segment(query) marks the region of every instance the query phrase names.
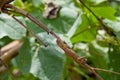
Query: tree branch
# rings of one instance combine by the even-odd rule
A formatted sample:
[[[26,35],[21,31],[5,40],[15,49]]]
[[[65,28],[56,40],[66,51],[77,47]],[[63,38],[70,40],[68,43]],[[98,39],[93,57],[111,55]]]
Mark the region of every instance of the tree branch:
[[[109,35],[114,36],[116,35],[103,23],[103,22],[91,9],[81,0],[79,0],[80,2],[88,11],[92,13],[92,14],[98,21],[101,25],[102,27]]]
[[[0,65],[2,65],[2,63],[6,63],[12,59],[13,57],[17,55],[17,53],[19,50],[23,42],[21,40],[17,40],[15,41],[14,41],[0,49],[0,58],[1,62],[0,60]]]
[[[86,63],[87,59],[83,57],[78,56],[69,46],[68,44],[67,44],[58,37],[57,39],[57,43],[60,48],[63,49],[67,56],[71,57],[73,60],[81,66],[93,73],[95,76],[96,74],[96,76],[99,80],[103,80],[103,78],[97,73],[95,69]]]
[[[30,29],[19,20],[14,16],[11,16],[20,24],[29,32],[34,36],[37,40],[38,41],[43,45],[46,47],[47,47],[47,44],[43,43],[37,35],[33,33]]]
[[[5,6],[6,8],[10,8],[14,10],[16,12],[22,15],[23,15],[32,21],[36,24],[41,28],[47,32],[49,35],[49,33],[53,35],[53,36],[57,38],[58,36],[53,32],[49,29],[46,27],[48,26],[46,26],[42,23],[39,21],[34,17],[28,13],[23,10],[20,9],[10,4],[6,4]]]
[[[60,37],[55,34],[54,32],[47,28],[47,26],[46,26],[31,15],[28,13],[20,9],[19,9],[12,5],[8,4],[7,5],[6,3],[5,8],[9,8],[14,10],[15,12],[20,14],[23,15],[28,18],[35,23],[41,28],[47,32],[48,33],[54,36],[57,40],[58,41],[56,41],[58,46],[64,51],[66,55],[70,57],[77,63],[84,68],[88,70],[94,74],[95,76],[96,74],[96,76],[99,80],[103,80],[103,78],[95,71],[93,67],[90,66],[86,63],[87,59],[83,57],[78,56],[69,46],[69,45],[65,43],[67,42],[62,41]]]
[[[7,4],[15,0],[0,0],[0,13],[1,11],[1,10],[5,4]]]

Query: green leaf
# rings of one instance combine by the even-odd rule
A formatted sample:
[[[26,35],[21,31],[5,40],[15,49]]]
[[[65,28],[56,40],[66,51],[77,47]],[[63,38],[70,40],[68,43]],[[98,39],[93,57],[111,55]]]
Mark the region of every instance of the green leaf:
[[[107,0],[90,0],[90,1],[96,3],[94,4],[99,4]],[[89,0],[88,0],[88,1],[89,1]]]
[[[14,4],[15,6],[19,6],[21,8],[25,7],[23,2],[21,1],[23,0],[15,0]]]
[[[36,78],[30,73],[31,74],[24,75],[24,79],[20,79],[23,80],[38,80],[38,78]]]
[[[64,56],[63,52],[56,44],[56,39],[55,39],[51,36],[46,33],[43,33],[39,34],[39,35],[43,42],[44,41],[47,45],[48,43],[48,47],[40,46],[36,46],[34,42],[34,39],[29,40],[25,40],[24,44],[20,50],[19,55],[17,57],[16,62],[17,60],[17,65],[20,69],[23,74],[26,74],[30,72],[31,73],[36,77],[37,77],[41,80],[60,80],[62,79],[62,75],[64,63]]]
[[[120,57],[119,59],[120,53],[119,54],[120,50],[120,47],[118,46],[113,45],[111,48],[113,49],[110,49],[108,56],[109,56],[109,66],[111,70],[118,72],[120,72]],[[114,74],[110,74],[113,76],[108,75],[109,77],[108,76],[106,80],[119,80],[120,78],[120,76],[115,74],[113,75]]]
[[[29,4],[26,0],[25,2],[22,0],[15,0],[14,2],[14,6],[19,7],[17,8],[22,9],[26,11],[31,11],[31,8],[33,8],[33,6],[31,2]]]
[[[33,56],[32,57],[32,61],[31,68],[30,72],[35,76],[39,78],[41,80],[62,80],[63,63],[63,57],[64,59],[63,52],[59,49],[61,48],[58,48],[56,44],[56,40],[51,37],[47,34],[39,34],[39,35],[44,41],[45,42],[48,44],[48,47],[44,47],[42,46],[37,48]]]
[[[5,38],[1,38],[0,41],[0,49],[3,45],[4,46],[10,43],[11,42],[13,41],[9,38],[7,37],[3,37]]]
[[[39,80],[39,79],[35,77],[30,73],[27,74],[15,77],[16,80]],[[6,80],[8,80],[7,78]],[[12,80],[13,80],[13,79],[12,78]]]
[[[60,10],[59,17],[57,19],[53,20],[48,20],[42,19],[44,20],[43,23],[44,23],[51,29],[56,32],[61,33],[67,33],[69,29],[70,29],[74,22],[77,16],[77,12],[74,10],[70,8],[66,8],[64,7]],[[70,14],[67,13],[72,13]]]
[[[120,40],[120,21],[114,21],[106,19],[102,21],[107,25],[107,26],[113,30],[117,38]]]
[[[55,19],[47,19],[43,18],[43,12],[42,14],[43,7],[41,11],[37,9],[33,10],[32,15],[34,16],[40,21],[47,26],[47,27],[55,32],[60,33],[67,33],[68,31],[72,26],[77,17],[78,13],[77,10],[74,9],[74,6],[70,7],[72,6],[69,7],[63,6],[58,13],[58,17]],[[28,19],[26,22],[29,28],[35,32],[36,33],[42,32],[40,31],[42,30],[37,28],[39,27],[37,26],[30,21]],[[69,14],[70,13],[72,14]]]
[[[81,12],[76,20],[71,28],[68,32],[67,34],[70,39],[74,34],[78,27],[80,25],[82,21],[81,16],[82,16],[82,12]]]
[[[107,64],[107,60],[106,56],[107,56],[105,52],[104,53],[105,48],[100,49],[100,45],[99,47],[94,41],[94,43],[89,45],[89,51],[91,56],[90,57],[91,61],[95,67],[104,68],[104,69],[108,69]]]
[[[44,0],[29,0],[27,1],[31,3],[36,7],[37,7],[41,4],[42,4]]]
[[[26,30],[17,22],[9,16],[7,15],[1,14],[0,17],[0,25],[1,23],[0,30],[0,38],[2,38],[6,36],[10,37],[12,39],[20,39],[26,35]],[[23,21],[24,21],[24,20],[23,19]]]
[[[11,77],[11,76],[8,71],[4,71],[6,72],[2,72],[0,75],[0,80],[9,80],[7,79]]]
[[[108,63],[107,51],[108,53],[108,48],[107,47],[103,47],[99,46],[95,41],[93,42],[91,43],[93,44],[89,44],[89,52],[91,56],[88,57],[90,58],[88,58],[90,62],[91,62],[94,67],[102,69],[109,70],[108,65],[107,61]],[[110,80],[107,78],[112,75],[110,75],[108,76],[109,72],[106,72],[106,73],[103,71],[98,71],[100,76],[103,77],[104,80]],[[114,80],[114,79],[113,78],[113,80]]]
[[[97,31],[96,33],[97,29],[95,26],[96,25],[90,25],[90,19],[89,21],[85,14],[83,15],[82,16],[82,22],[78,27],[76,30],[75,34],[71,37],[71,39],[72,43],[76,43],[82,41],[86,42],[90,42],[96,38],[96,35]],[[91,19],[91,21],[92,21],[92,20]]]
[[[25,38],[24,43],[21,48],[19,52],[19,54],[16,58],[17,67],[20,68],[20,69],[23,75],[24,74],[28,74],[30,70],[32,57],[31,55],[32,55],[31,49],[32,49],[30,45],[30,42],[27,38],[26,40]]]
[[[113,20],[116,20],[115,13],[116,12],[115,9],[114,9],[111,7],[93,7],[91,8],[92,10],[98,17],[105,18]]]

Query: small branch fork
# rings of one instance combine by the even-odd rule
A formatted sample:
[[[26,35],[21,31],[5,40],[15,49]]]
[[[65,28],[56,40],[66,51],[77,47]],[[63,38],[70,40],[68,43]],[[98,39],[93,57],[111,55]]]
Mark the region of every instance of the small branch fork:
[[[93,67],[90,66],[86,63],[87,59],[83,57],[78,56],[69,46],[69,45],[65,43],[65,42],[61,40],[61,38],[54,33],[54,32],[47,28],[47,26],[46,26],[39,21],[31,15],[28,13],[22,10],[17,8],[14,6],[10,4],[5,4],[4,8],[5,7],[5,9],[3,11],[3,12],[8,14],[10,12],[6,9],[9,8],[13,10],[13,11],[22,15],[23,15],[35,23],[41,28],[47,32],[47,33],[52,35],[58,40],[56,41],[58,46],[62,49],[63,49],[66,55],[70,57],[81,66],[86,69],[93,73],[95,76],[96,74],[96,76],[99,80],[103,80],[103,78],[95,71]],[[25,25],[13,16],[13,18],[23,26],[29,31],[32,32],[28,29],[27,29]]]
[[[47,32],[49,34],[53,35],[57,40],[56,41],[58,46],[64,51],[66,55],[70,57],[77,63],[84,68],[91,72],[95,75],[97,75],[95,76],[99,79],[97,80],[103,80],[103,78],[96,72],[96,68],[92,67],[86,63],[87,59],[83,57],[78,56],[69,46],[66,42],[62,41],[62,39],[54,33],[54,32],[47,28],[47,26],[46,26],[31,15],[28,13],[22,10],[17,8],[14,6],[10,4],[5,4],[3,9],[2,7],[2,12],[10,15],[11,10],[12,10],[17,13],[22,15],[26,17],[32,21],[36,24],[41,28]],[[34,36],[39,40],[37,36],[35,35],[34,34],[29,28],[28,29],[26,25],[25,25],[19,20],[13,16],[12,17],[25,28]],[[9,8],[10,10],[8,10]]]

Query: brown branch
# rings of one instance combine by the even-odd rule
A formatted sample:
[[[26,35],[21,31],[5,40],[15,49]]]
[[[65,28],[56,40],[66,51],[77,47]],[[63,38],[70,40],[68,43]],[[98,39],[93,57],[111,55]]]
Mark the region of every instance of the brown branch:
[[[0,0],[0,9],[3,8],[4,5],[9,3],[13,1],[14,0]]]
[[[12,58],[13,60],[13,56],[14,58],[17,54],[23,42],[21,40],[17,40],[15,41],[14,41],[8,44],[0,49],[0,72],[5,71],[3,70],[7,70],[10,74],[13,80],[17,80],[16,79],[13,74],[10,70],[8,65],[7,64]],[[1,67],[1,65],[2,65],[2,66]]]
[[[13,15],[9,12],[11,10],[3,9],[2,12],[8,14],[8,15],[12,15],[13,20],[14,19],[20,24],[30,33],[31,33],[31,35],[35,37],[37,40],[39,42],[46,47],[47,47],[47,44],[46,44],[40,40],[40,38],[34,33],[25,25]]]
[[[48,26],[46,26],[42,23],[39,21],[34,17],[28,13],[23,10],[20,9],[10,4],[6,4],[5,6],[6,8],[10,8],[14,10],[16,12],[22,15],[23,15],[35,23],[41,28],[47,32],[49,35],[49,33],[53,35],[53,36],[57,38],[58,36],[53,32],[49,29],[46,27]]]
[[[119,73],[111,71],[98,68],[95,68],[90,66],[85,62],[87,61],[86,58],[78,56],[65,42],[61,40],[62,39],[58,37],[55,33],[48,29],[45,25],[40,22],[35,18],[26,12],[15,7],[9,4],[6,4],[5,7],[4,11],[6,8],[10,8],[12,9],[16,12],[25,16],[31,20],[35,23],[40,27],[46,31],[46,32],[51,34],[55,37],[57,38],[57,43],[60,48],[64,50],[65,54],[70,57],[81,66],[86,69],[90,71],[94,74],[96,75],[96,76],[99,80],[103,80],[103,78],[95,71],[98,70],[106,72],[110,72],[115,74],[119,74]],[[21,44],[18,45],[20,46],[16,45],[19,47],[14,46],[16,48],[13,48],[13,46],[8,46],[10,47],[8,48],[4,48],[6,49],[2,48],[0,53],[1,55],[1,57],[0,57],[3,62],[5,63],[11,59],[12,59],[12,56],[16,54],[11,54],[19,50]],[[100,18],[96,16],[92,11],[93,10],[91,10],[82,2],[83,5],[96,17],[101,24],[105,27],[101,19],[98,19]],[[29,30],[29,28],[27,29],[26,26],[20,21],[14,17],[12,17],[22,25],[24,26],[22,27],[24,27],[29,31],[33,33],[33,32]],[[6,56],[7,55],[2,55],[4,54],[3,53],[8,55]]]
[[[31,15],[24,11],[13,6],[14,5],[7,4],[6,3],[5,8],[9,8],[14,10],[16,12],[25,16],[35,23],[41,28],[47,32],[48,33],[49,33],[54,36],[57,40],[58,41],[56,41],[58,46],[63,50],[64,50],[65,54],[70,57],[77,63],[84,68],[90,71],[94,74],[96,75],[96,76],[99,80],[103,80],[103,78],[95,71],[93,67],[90,66],[86,63],[87,59],[83,57],[78,56],[69,46],[68,44],[67,44],[63,41],[62,41],[60,37],[59,37],[53,32],[49,29],[46,27],[48,26],[46,26],[39,21]]]
[[[69,45],[65,43],[65,42],[61,40],[62,39],[58,37],[57,39],[57,43],[60,48],[63,49],[66,54],[66,55],[70,57],[81,66],[90,71],[95,75],[96,75],[96,76],[99,80],[103,80],[103,78],[98,74],[94,68],[90,66],[86,63],[87,59],[83,57],[78,56],[69,46]]]
[[[2,48],[1,48],[0,52],[1,50],[0,55],[0,61],[1,59],[0,64],[1,65],[3,64],[1,63],[6,63],[12,59],[12,58],[16,56],[18,51],[20,48],[23,42],[21,40],[18,40],[14,41],[7,45]]]
[[[0,67],[1,65],[5,66],[6,70],[7,69],[11,76],[13,80],[17,80],[16,79],[10,70],[8,65],[5,63],[8,63],[12,58],[13,60],[13,56],[14,58],[17,54],[17,53],[19,50],[23,42],[21,40],[17,40],[12,42],[0,49]]]

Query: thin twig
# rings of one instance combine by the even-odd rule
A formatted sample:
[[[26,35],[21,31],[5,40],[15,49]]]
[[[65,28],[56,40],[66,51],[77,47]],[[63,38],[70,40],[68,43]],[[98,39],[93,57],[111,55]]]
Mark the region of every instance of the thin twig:
[[[93,68],[97,71],[109,72],[115,74],[120,75],[120,73],[118,72],[113,71],[104,69],[98,68]]]
[[[17,40],[15,41],[14,41],[1,48],[0,59],[0,67],[2,65],[6,67],[6,68],[10,74],[13,80],[16,80],[14,76],[10,70],[7,64],[5,63],[7,63],[14,57],[19,53],[17,53],[21,47],[23,43],[21,40]]]
[[[40,43],[46,47],[47,47],[47,44],[43,43],[40,39],[36,34],[31,31],[33,30],[31,30],[19,20],[13,15],[10,14],[12,13],[8,12],[12,10],[3,9],[2,12],[7,13],[5,14],[11,15],[13,19],[14,19],[25,28],[28,32],[32,34],[32,36],[34,36]]]
[[[1,47],[2,55],[0,56],[0,60],[2,60],[2,63],[7,63],[9,61],[18,54],[18,52],[21,47],[23,43],[23,41],[19,40],[15,40],[17,41],[14,41],[7,45],[2,48]],[[1,64],[0,63],[0,65],[1,65]]]
[[[39,21],[31,15],[26,12],[15,7],[9,4],[6,4],[5,6],[6,8],[10,8],[14,10],[16,12],[25,16],[35,23],[40,27],[46,31],[48,33],[49,33],[54,36],[57,40],[57,44],[60,48],[64,50],[65,54],[70,57],[75,61],[81,66],[86,69],[90,71],[94,74],[96,75],[96,76],[99,80],[103,80],[103,78],[95,71],[93,67],[89,66],[86,62],[87,61],[86,58],[78,56],[69,46],[69,45],[65,43],[65,42],[61,40],[61,38],[54,33],[54,32],[47,28],[47,26],[46,26]]]
[[[103,80],[103,79],[96,71],[95,69],[94,71],[94,68],[87,64],[86,61],[87,61],[86,58],[78,56],[69,46],[68,44],[67,44],[59,38],[57,38],[57,43],[59,47],[65,51],[66,55],[70,57],[75,61],[81,66],[90,71],[95,75],[96,75],[96,76],[99,80]]]
[[[16,51],[15,50],[17,45],[20,49],[20,47],[22,44],[23,43],[22,40],[16,40],[8,44],[0,49],[1,53],[0,51],[0,57],[2,57],[2,55],[3,55],[13,49],[14,49],[15,53]]]
[[[115,35],[103,22],[91,9],[81,0],[79,0],[82,5],[87,9],[88,9],[88,11],[92,13],[92,14],[98,21],[102,26],[105,31],[110,35],[114,36]]]
[[[28,13],[23,10],[20,9],[10,4],[6,4],[5,7],[13,9],[14,11],[25,16],[38,25],[38,27],[42,28],[44,30],[49,34],[49,33],[53,35],[53,36],[57,38],[58,36],[53,32],[49,29],[46,27],[48,26],[46,26],[42,23],[39,21],[34,17]]]
[[[1,7],[2,9],[4,5],[9,3],[15,0],[0,0],[0,10],[1,10]],[[0,12],[1,12],[1,11],[0,11]]]
[[[15,80],[16,80],[16,79],[13,74],[10,70],[9,66],[7,64],[3,63],[3,64],[6,68],[11,76],[12,79]]]
[[[21,46],[23,42],[20,40],[16,40],[18,41],[14,41],[2,48],[1,51],[3,53],[0,53],[1,54],[3,55],[0,56],[0,65],[4,65],[10,74],[13,80],[16,80],[9,68],[6,63],[7,63],[14,57],[18,54],[19,53],[17,53]]]
[[[47,44],[43,43],[37,35],[33,33],[30,29],[19,20],[14,16],[12,16],[13,18],[14,19],[20,24],[29,32],[42,44],[46,47],[47,47]]]

